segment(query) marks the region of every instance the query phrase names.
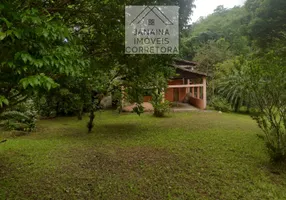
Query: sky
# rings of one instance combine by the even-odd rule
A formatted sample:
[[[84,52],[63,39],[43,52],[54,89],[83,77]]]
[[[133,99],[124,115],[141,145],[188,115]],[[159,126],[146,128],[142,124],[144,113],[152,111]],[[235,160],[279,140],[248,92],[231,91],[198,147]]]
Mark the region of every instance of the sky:
[[[246,0],[195,0],[195,3],[196,7],[192,16],[191,17],[191,22],[194,22],[198,20],[200,16],[206,16],[212,13],[218,7],[216,6],[222,5],[226,8],[231,8],[238,5],[243,5]]]

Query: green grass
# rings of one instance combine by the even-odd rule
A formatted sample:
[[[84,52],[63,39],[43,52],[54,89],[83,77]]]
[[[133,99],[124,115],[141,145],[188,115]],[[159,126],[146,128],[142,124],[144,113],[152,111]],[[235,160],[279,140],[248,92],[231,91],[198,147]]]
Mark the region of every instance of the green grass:
[[[0,144],[0,199],[215,199],[251,199],[286,199],[286,170],[279,166],[274,167],[270,163],[262,140],[256,136],[262,133],[248,115],[224,114],[199,112],[171,114],[168,118],[158,119],[146,114],[139,117],[134,114],[124,114],[120,115],[109,112],[96,114],[94,132],[88,135],[86,127],[87,117],[82,121],[78,121],[74,118],[62,118],[51,120],[43,120],[39,122],[37,130],[29,135],[10,137],[11,133],[0,133],[0,140],[9,139],[4,143]]]

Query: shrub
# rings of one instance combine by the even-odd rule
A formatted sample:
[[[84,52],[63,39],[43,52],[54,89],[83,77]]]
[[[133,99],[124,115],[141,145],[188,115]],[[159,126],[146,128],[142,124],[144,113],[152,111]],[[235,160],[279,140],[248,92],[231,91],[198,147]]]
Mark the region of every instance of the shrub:
[[[43,97],[39,97],[35,98],[35,101],[38,112],[39,110],[39,115],[42,117],[55,117],[57,113],[56,112],[57,103],[56,102],[54,99],[55,98],[50,98],[47,96],[41,96]]]
[[[136,102],[136,106],[133,108],[133,112],[137,113],[139,116],[144,113],[144,108],[141,104],[137,104]]]
[[[152,96],[152,99],[151,104],[153,105],[154,111],[154,116],[157,117],[164,117],[166,112],[169,112],[170,110],[170,102],[165,100],[163,103],[163,95],[159,93],[154,92]]]
[[[39,95],[35,100],[36,105],[39,112],[40,116],[44,117],[48,117],[67,116],[74,116],[79,115],[79,118],[81,118],[81,115],[84,109],[85,109],[86,103],[79,95],[73,93],[67,89],[61,89],[59,90],[54,90],[51,92],[45,95]]]
[[[253,119],[257,121],[258,125],[263,131],[265,135],[263,138],[265,141],[268,152],[272,160],[276,162],[282,161],[286,161],[286,120],[285,115],[281,115],[277,112],[280,112],[275,108],[272,109],[274,110],[267,113],[260,113],[252,116]]]
[[[166,115],[164,114],[170,111],[170,102],[166,101],[161,103],[155,105],[155,107],[153,104],[154,110],[154,116],[157,117],[163,117]]]
[[[11,130],[30,131],[31,131],[35,128],[36,120],[36,114],[35,112],[27,111],[25,113],[17,111],[6,111],[0,115],[0,119],[1,121],[0,125],[4,126],[6,129]]]
[[[254,104],[255,102],[257,113],[253,117],[257,122],[259,126],[264,133],[265,137],[264,137],[267,148],[271,159],[275,162],[286,161],[286,78],[286,64],[284,54],[279,55],[279,50],[277,51],[270,51],[269,53],[265,54],[263,58],[258,58],[248,63],[249,69],[249,74],[251,78],[251,84],[253,99]]]
[[[209,105],[216,110],[224,112],[228,112],[232,111],[231,106],[226,99],[223,98],[218,96],[214,96],[210,102],[210,104]]]
[[[8,130],[9,130],[32,131],[35,127],[38,113],[35,107],[35,102],[31,99],[29,99],[25,101],[18,104],[17,105],[10,108],[6,111],[0,114],[0,126],[2,126]]]
[[[38,112],[36,108],[36,106],[34,100],[30,99],[29,99],[25,101],[20,103],[10,109],[13,110],[23,113],[24,113],[28,111],[33,112],[36,116]]]
[[[229,66],[228,70],[220,72],[222,77],[221,78],[217,80],[218,86],[217,91],[218,89],[219,94],[225,98],[229,103],[235,112],[238,112],[241,106],[246,106],[250,109],[252,98],[253,100],[253,94],[251,91],[251,78],[248,74],[249,69],[243,57],[239,57],[239,58],[233,60],[233,63],[229,65]]]

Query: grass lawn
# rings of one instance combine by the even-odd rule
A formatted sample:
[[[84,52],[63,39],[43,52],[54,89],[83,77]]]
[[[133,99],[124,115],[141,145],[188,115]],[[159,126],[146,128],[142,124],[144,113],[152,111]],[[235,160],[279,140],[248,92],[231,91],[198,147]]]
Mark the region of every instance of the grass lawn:
[[[4,143],[0,144],[0,199],[128,199],[223,199],[227,200],[238,199],[260,200],[265,199],[286,199],[286,169],[281,166],[272,166],[265,150],[263,141],[256,136],[261,133],[254,121],[250,117],[245,115],[209,113],[199,112],[171,114],[169,118],[157,119],[146,113],[140,117],[134,114],[123,114],[119,115],[109,112],[97,113],[95,121],[96,125],[92,134],[87,134],[86,124],[87,117],[82,121],[78,121],[74,118],[62,118],[39,121],[37,131],[24,136],[9,137],[10,133],[0,133],[0,140],[9,139]]]

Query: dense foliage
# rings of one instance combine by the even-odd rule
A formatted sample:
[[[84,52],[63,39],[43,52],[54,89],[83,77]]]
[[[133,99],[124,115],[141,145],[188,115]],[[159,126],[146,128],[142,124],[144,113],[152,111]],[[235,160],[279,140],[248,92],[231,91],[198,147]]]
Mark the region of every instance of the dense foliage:
[[[67,27],[62,21],[60,15],[52,15],[46,12],[45,8],[37,7],[29,7],[28,3],[21,4],[19,1],[4,1],[0,6],[0,19],[1,23],[0,30],[0,40],[1,44],[0,49],[0,77],[1,81],[0,96],[1,112],[8,108],[16,105],[34,94],[36,90],[49,90],[58,86],[55,79],[62,76],[77,76],[87,63],[82,57],[83,53],[83,47],[74,43],[74,38]]]
[[[167,64],[172,61],[172,56],[168,55],[157,56],[135,55],[124,55],[124,14],[125,5],[180,5],[180,30],[184,28],[188,21],[193,7],[193,0],[138,0],[134,1],[128,0],[124,1],[114,0],[101,1],[95,0],[85,0],[81,1],[67,0],[54,1],[50,0],[30,0],[26,1],[14,0],[3,0],[0,4],[0,113],[15,110],[15,106],[29,99],[33,100],[39,114],[43,117],[55,117],[61,115],[77,115],[81,120],[83,112],[90,112],[90,119],[87,126],[91,132],[94,116],[94,112],[101,109],[100,102],[104,96],[121,92],[122,85],[126,88],[128,99],[140,106],[145,88],[154,87],[163,88],[162,83],[158,83],[157,79],[164,80],[164,85],[173,72]],[[116,102],[121,103],[119,96]],[[138,106],[138,114],[140,110]]]
[[[265,134],[265,141],[271,158],[275,161],[286,161],[286,134],[285,130],[286,114],[286,101],[285,97],[286,93],[286,75],[285,44],[286,40],[285,33],[286,2],[282,0],[247,0],[244,6],[227,9],[220,5],[212,14],[205,18],[202,18],[189,29],[185,31],[185,35],[182,41],[183,45],[182,57],[191,58],[200,63],[199,70],[206,72],[210,75],[208,97],[210,105],[219,110],[224,111],[229,111],[229,104],[233,111],[237,112],[243,108],[251,114]]]
[[[247,0],[244,6],[227,9],[222,6],[218,6],[211,15],[200,19],[192,25],[188,24],[194,5],[192,0],[127,0],[123,2],[118,0],[85,0],[81,1],[73,0],[29,0],[25,1],[15,0],[3,0],[0,4],[0,113],[3,125],[10,129],[31,130],[35,127],[36,117],[55,117],[61,115],[77,115],[80,120],[84,112],[88,112],[90,117],[87,126],[90,133],[94,124],[95,112],[102,109],[102,101],[107,96],[114,95],[113,101],[120,109],[123,98],[137,105],[134,111],[141,115],[143,109],[141,105],[146,89],[151,88],[155,91],[153,95],[153,104],[156,116],[163,116],[168,109],[168,102],[163,103],[161,91],[166,87],[168,78],[175,74],[168,64],[174,58],[170,55],[124,55],[124,11],[125,5],[180,5],[181,57],[199,62],[199,70],[205,72],[209,75],[208,88],[208,100],[213,108],[223,111],[240,111],[243,107],[251,113],[265,134],[265,139],[268,149],[273,160],[286,160],[285,107],[285,73],[286,33],[285,29],[286,5],[285,0]],[[31,115],[31,108],[27,102],[32,102],[34,111]]]

